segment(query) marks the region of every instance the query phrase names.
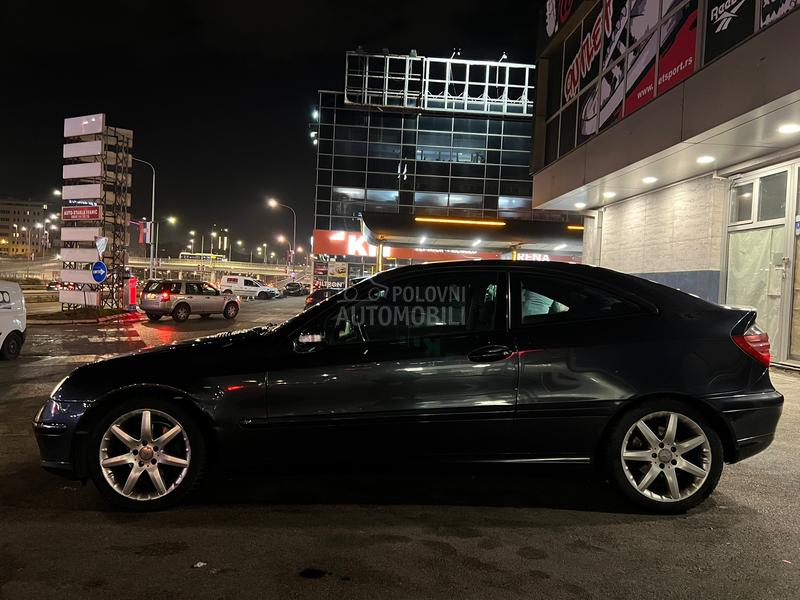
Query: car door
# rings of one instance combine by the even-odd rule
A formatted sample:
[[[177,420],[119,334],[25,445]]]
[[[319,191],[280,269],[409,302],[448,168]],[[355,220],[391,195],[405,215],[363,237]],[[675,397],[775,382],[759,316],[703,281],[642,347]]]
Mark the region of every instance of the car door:
[[[184,299],[189,303],[191,311],[196,314],[205,312],[205,304],[202,295],[200,283],[195,282],[184,282]]]
[[[622,401],[634,393],[629,384],[618,375],[618,366],[625,353],[635,352],[635,346],[618,343],[626,337],[622,332],[646,327],[647,312],[632,299],[620,293],[602,288],[595,283],[572,278],[566,279],[545,271],[531,270],[514,270],[510,278],[511,333],[520,358],[519,393],[514,429],[515,449],[525,455],[544,460],[557,459],[584,462],[590,459],[604,425]]]
[[[225,298],[216,288],[207,282],[203,282],[201,285],[201,294],[203,305],[203,310],[208,313],[222,313],[224,308]]]
[[[508,447],[516,398],[517,360],[506,325],[506,289],[504,272],[464,269],[422,275],[362,289],[359,298],[349,300],[347,292],[320,312],[320,318],[295,337],[294,357],[284,353],[269,369],[267,393],[269,424],[303,432],[288,436],[304,448],[322,441],[328,453],[370,456],[413,456],[442,455],[458,458],[494,455]],[[300,340],[322,340],[317,349],[304,355],[296,346]]]

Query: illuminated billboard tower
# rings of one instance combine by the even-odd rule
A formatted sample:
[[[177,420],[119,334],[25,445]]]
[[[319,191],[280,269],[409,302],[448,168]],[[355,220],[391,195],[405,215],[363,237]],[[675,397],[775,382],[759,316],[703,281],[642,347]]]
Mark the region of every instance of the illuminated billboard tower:
[[[62,282],[75,283],[75,290],[60,290],[60,300],[64,308],[87,306],[118,308],[123,305],[123,286],[127,277],[127,256],[129,213],[131,202],[132,130],[106,126],[103,113],[65,119],[64,123],[62,217]]]

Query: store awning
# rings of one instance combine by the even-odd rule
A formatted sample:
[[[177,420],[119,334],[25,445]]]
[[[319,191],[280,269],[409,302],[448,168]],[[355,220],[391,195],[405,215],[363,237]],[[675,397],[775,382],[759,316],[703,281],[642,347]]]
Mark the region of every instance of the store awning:
[[[507,219],[489,219],[427,215],[406,215],[382,213],[363,213],[362,218],[362,235],[371,245],[388,245],[395,248],[438,249],[507,252],[513,249],[543,254],[580,255],[582,250],[583,226],[579,223],[550,220],[534,221]]]

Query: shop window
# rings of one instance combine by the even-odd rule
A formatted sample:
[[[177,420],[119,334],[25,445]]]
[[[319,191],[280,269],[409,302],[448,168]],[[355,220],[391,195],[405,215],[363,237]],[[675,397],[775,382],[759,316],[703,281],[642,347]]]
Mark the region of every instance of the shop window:
[[[445,177],[433,177],[427,176],[423,177],[418,175],[416,178],[416,188],[420,190],[442,192],[448,191],[449,183],[449,179]]]
[[[367,129],[362,127],[355,127],[338,125],[335,129],[334,136],[336,140],[343,140],[366,141],[367,137]]]
[[[531,138],[527,137],[511,137],[505,136],[503,139],[503,150],[509,150],[524,151],[529,152],[531,148]]]
[[[483,208],[483,198],[481,195],[463,194],[455,194],[451,193],[449,197],[449,205],[451,208],[468,209],[466,208],[477,209]]]
[[[498,134],[496,135],[502,134],[503,128],[503,120],[491,119],[487,122],[489,123],[488,130],[489,128],[489,134]]]
[[[323,169],[330,169],[332,162],[332,157],[329,155],[318,155],[318,168]]]
[[[368,189],[366,193],[366,210],[369,211],[395,213],[397,212],[399,192],[392,190],[380,190]]]
[[[476,193],[480,194],[483,193],[484,185],[484,179],[468,179],[454,178],[450,180],[450,190],[459,193]]]
[[[528,165],[530,161],[530,153],[526,152],[521,152],[503,151],[502,156],[502,165],[517,165],[519,166]]]
[[[317,199],[322,200],[330,200],[331,196],[331,188],[328,186],[317,186]]]
[[[442,193],[416,192],[414,196],[414,205],[421,207],[447,207],[448,193]]]
[[[393,173],[398,174],[400,161],[394,159],[386,159],[370,158],[368,161],[368,171],[380,173]]]
[[[367,173],[367,188],[397,188],[399,182],[396,174],[387,174]]]
[[[774,174],[759,179],[759,199],[758,220],[763,221],[783,218],[785,214],[786,203],[787,171]]]
[[[573,102],[563,110],[561,114],[561,118],[559,142],[559,156],[563,155],[571,150],[575,147],[576,124],[577,116],[577,102]],[[504,157],[504,163],[506,163],[505,156]]]
[[[335,142],[334,150],[336,155],[366,156],[367,145],[365,142],[347,141],[340,141]],[[320,148],[325,143],[325,139],[320,142]]]
[[[445,177],[449,175],[450,166],[446,163],[434,162],[418,162],[416,171],[418,175],[428,175],[443,176]]]
[[[486,135],[478,135],[457,133],[453,135],[453,147],[482,149],[486,147]]]
[[[530,209],[532,205],[532,201],[530,197],[500,196],[498,200],[498,209]]]
[[[731,215],[730,219],[731,223],[735,223],[748,222],[752,220],[753,184],[750,184],[734,187],[733,192],[731,206]]]
[[[335,171],[333,178],[333,183],[335,186],[354,187],[364,187],[364,172],[351,172]]]
[[[399,144],[370,143],[368,151],[368,155],[371,157],[396,158],[400,158],[401,153]]]
[[[451,145],[451,134],[447,133],[431,132],[423,131],[418,133],[418,142],[420,145],[424,145],[448,147]]]
[[[340,125],[360,126],[365,127],[367,124],[367,114],[358,111],[342,110],[338,110],[336,116],[336,120],[337,130]]]
[[[319,215],[329,215],[331,210],[330,202],[322,201],[317,201],[316,206],[316,213]]]
[[[396,130],[372,128],[369,132],[369,138],[370,142],[380,142],[396,144],[400,144],[402,140],[402,133],[400,130]]]
[[[486,167],[481,164],[462,164],[453,164],[451,168],[452,174],[455,177],[476,177],[483,178]]]
[[[366,164],[365,158],[345,156],[336,156],[334,159],[335,170],[359,171],[362,172],[365,170],[365,162]]]
[[[419,119],[419,130],[438,131],[443,131],[448,132],[452,130],[452,119],[447,117],[443,117],[421,116]]]
[[[484,119],[456,118],[454,120],[454,132],[471,133],[486,133],[487,127],[487,121]]]

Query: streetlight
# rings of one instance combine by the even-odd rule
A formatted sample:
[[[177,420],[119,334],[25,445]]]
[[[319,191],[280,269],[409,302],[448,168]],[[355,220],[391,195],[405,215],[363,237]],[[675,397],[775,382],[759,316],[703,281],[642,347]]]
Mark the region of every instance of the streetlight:
[[[132,160],[146,165],[152,170],[152,182],[151,205],[151,227],[155,220],[155,207],[156,185],[156,171],[154,165],[147,161],[132,156]],[[151,236],[150,253],[150,277],[154,279],[155,267],[155,247],[152,242],[153,241]],[[151,232],[152,237],[153,232]]]
[[[153,264],[155,267],[155,261],[157,257],[158,251],[159,240],[160,226],[160,220],[154,222],[155,224],[155,253],[153,256]],[[174,226],[177,222],[177,218],[173,216],[167,216],[164,220],[169,224]]]
[[[62,194],[61,190],[57,189],[53,189],[52,191],[52,195],[60,197]]]
[[[292,213],[293,219],[293,232],[292,243],[290,249],[290,260],[293,265],[293,250],[296,245],[296,213],[293,208],[287,205],[283,204],[279,202],[274,198],[270,198],[267,203],[270,208],[274,208],[281,207],[289,209]]]

